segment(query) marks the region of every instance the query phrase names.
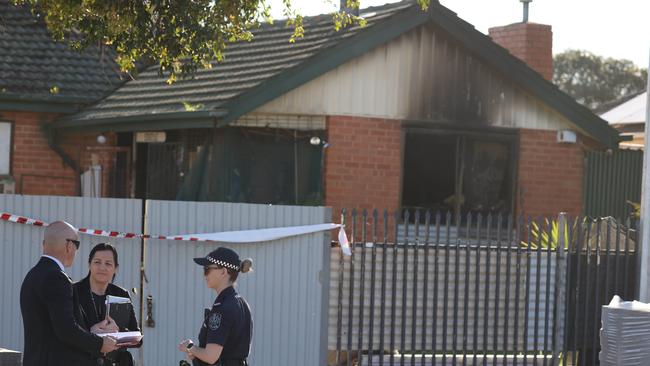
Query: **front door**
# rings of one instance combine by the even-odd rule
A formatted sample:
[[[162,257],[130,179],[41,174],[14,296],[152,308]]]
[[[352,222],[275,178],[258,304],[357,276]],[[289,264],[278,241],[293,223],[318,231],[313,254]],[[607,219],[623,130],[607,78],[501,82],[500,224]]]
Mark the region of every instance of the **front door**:
[[[183,164],[183,147],[182,143],[138,143],[137,148],[136,196],[136,197],[148,199],[153,199],[174,200],[181,185],[184,173]]]

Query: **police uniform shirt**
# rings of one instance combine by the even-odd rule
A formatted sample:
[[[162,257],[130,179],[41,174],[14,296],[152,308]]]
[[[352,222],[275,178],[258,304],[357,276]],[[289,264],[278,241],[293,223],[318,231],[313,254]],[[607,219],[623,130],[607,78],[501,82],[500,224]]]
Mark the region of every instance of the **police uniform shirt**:
[[[222,290],[205,319],[199,335],[199,346],[205,348],[207,344],[217,344],[223,347],[220,360],[240,360],[248,357],[250,349],[252,330],[252,322],[250,310],[248,303],[241,297],[236,292],[232,286]]]

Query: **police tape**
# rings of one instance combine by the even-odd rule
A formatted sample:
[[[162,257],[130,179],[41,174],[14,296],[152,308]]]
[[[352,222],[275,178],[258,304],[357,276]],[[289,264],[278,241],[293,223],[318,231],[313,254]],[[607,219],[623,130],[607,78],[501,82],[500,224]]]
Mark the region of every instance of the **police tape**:
[[[106,237],[119,238],[137,238],[152,239],[182,240],[180,238],[170,237],[159,235],[153,235],[122,232],[83,228],[78,228],[77,231],[89,235]],[[46,227],[50,225],[43,221],[4,212],[0,213],[0,220],[15,223],[36,226]],[[189,240],[198,241],[198,239],[192,240],[195,238],[189,238]]]
[[[103,237],[107,237],[119,239],[151,239],[184,241],[205,242],[248,243],[269,241],[335,229],[339,228],[338,239],[342,252],[347,256],[351,255],[351,252],[348,239],[344,229],[344,225],[329,223],[322,224],[272,228],[222,232],[196,234],[174,235],[156,235],[124,232],[84,228],[78,228],[77,231],[84,234]],[[35,219],[3,212],[0,215],[0,221],[4,221],[14,223],[34,226],[47,227],[48,223]]]

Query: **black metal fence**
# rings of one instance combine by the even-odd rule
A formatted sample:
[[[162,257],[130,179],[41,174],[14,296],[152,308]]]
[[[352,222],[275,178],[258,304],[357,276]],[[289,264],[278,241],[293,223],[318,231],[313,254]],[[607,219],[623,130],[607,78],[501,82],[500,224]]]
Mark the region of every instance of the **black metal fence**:
[[[417,211],[394,215],[351,211],[343,214],[353,250],[352,257],[343,257],[337,249],[332,250],[329,338],[329,365],[594,365],[598,363],[600,316],[600,306],[608,302],[615,293],[628,300],[634,296],[637,260],[635,231],[609,218],[596,220],[565,217],[528,219],[499,215],[469,215],[460,220],[452,215]]]

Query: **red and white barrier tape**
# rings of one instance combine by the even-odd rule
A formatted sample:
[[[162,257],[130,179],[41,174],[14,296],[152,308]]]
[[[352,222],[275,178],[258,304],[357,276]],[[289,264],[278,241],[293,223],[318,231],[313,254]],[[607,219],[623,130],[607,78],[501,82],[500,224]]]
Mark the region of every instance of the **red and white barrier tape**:
[[[82,228],[78,228],[77,231],[85,234],[97,236],[117,238],[139,238],[150,239],[173,240],[200,241],[214,241],[210,239],[202,239],[194,237],[180,236],[174,236],[154,235],[133,233],[113,231],[109,231],[97,229]],[[48,223],[34,219],[2,212],[0,215],[0,220],[21,224],[45,227],[49,225]]]
[[[169,236],[132,233],[83,228],[76,229],[78,232],[90,235],[115,238],[136,238],[169,240],[211,242],[224,242],[239,243],[269,241],[289,237],[340,228],[338,237],[341,248],[345,255],[350,255],[351,253],[347,236],[341,224],[318,224],[316,225],[311,225],[277,228],[224,232],[218,233],[179,235],[173,235]],[[30,218],[2,212],[0,215],[0,221],[4,221],[21,224],[46,227],[48,223]]]
[[[0,220],[12,222],[22,224],[37,226],[48,226],[48,224],[44,222],[37,220],[25,217],[23,217],[2,212],[0,215]]]

